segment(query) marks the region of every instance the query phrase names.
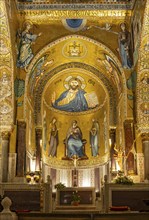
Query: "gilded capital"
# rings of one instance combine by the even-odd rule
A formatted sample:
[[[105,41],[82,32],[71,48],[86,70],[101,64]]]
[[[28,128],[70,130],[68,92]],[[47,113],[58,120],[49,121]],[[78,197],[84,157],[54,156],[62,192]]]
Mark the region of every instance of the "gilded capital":
[[[42,134],[42,129],[41,128],[37,128],[35,129],[36,133],[37,136],[41,136]]]
[[[18,121],[17,123],[18,127],[23,128],[25,129],[26,127],[26,123],[23,121]]]
[[[110,129],[110,135],[115,134],[116,133],[116,129],[112,129],[114,128]]]
[[[3,132],[2,133],[2,140],[9,140],[10,134],[10,132],[9,131],[5,131]]]
[[[149,141],[149,133],[142,133],[141,135],[142,141]]]
[[[124,126],[127,127],[128,125],[128,127],[133,124],[134,121],[132,119],[128,119],[124,121]]]

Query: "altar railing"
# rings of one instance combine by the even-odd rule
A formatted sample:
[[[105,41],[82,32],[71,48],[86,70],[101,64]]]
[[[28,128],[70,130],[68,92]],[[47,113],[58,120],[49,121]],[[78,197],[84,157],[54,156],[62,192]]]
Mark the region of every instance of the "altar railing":
[[[16,183],[1,183],[0,186],[0,193],[1,199],[7,197],[8,197],[11,199],[12,203],[11,209],[12,211],[21,212],[26,211],[31,212],[29,211],[44,212],[48,213],[52,212],[52,192],[51,183],[46,182],[48,183],[38,184]]]
[[[73,205],[72,201],[73,202],[74,201],[73,199],[75,195],[77,195],[79,202],[79,206],[91,207],[95,208],[95,203],[96,197],[95,188],[93,187],[67,187],[61,190],[57,190],[56,195],[56,208],[63,208],[67,207],[68,209],[72,207]]]
[[[110,211],[110,207],[117,207],[128,206],[130,209],[130,211],[149,211],[149,207],[144,203],[144,200],[148,200],[149,198],[149,183],[136,183],[132,185],[127,185],[111,183],[105,183],[102,189],[102,197],[101,195],[103,207],[102,208],[104,212],[108,212]]]

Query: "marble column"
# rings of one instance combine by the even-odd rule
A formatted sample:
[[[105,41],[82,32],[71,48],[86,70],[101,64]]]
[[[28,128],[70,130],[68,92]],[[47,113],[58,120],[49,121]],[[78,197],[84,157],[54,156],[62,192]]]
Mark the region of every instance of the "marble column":
[[[133,121],[131,120],[126,120],[124,123],[124,128],[125,142],[125,152],[126,156],[127,156],[132,148],[134,139],[133,130]]]
[[[26,160],[26,123],[23,121],[18,121],[17,124],[17,141],[16,145],[17,159],[16,173],[17,177],[24,177],[25,172]]]
[[[35,133],[36,131],[36,165],[35,170],[37,171],[41,171],[41,146],[40,145],[42,137],[42,132],[41,128],[36,128]]]
[[[132,175],[137,173],[136,162],[135,156],[136,150],[135,139],[135,135],[133,121],[131,120],[126,120],[124,123],[124,128],[125,144],[125,164],[126,168],[125,169],[127,170],[127,174],[128,174]]]
[[[98,167],[96,168],[94,168],[94,175],[95,173],[94,177],[95,187],[96,191],[100,191],[100,171]]]
[[[1,159],[2,158],[1,162],[2,176],[2,182],[7,182],[8,180],[8,169],[9,153],[9,141],[10,133],[6,131],[7,132],[2,132],[2,155]]]
[[[110,147],[110,151],[111,165],[111,172],[113,172],[118,171],[116,169],[116,165],[115,156],[117,152],[115,151],[116,137],[116,129],[111,129],[110,132],[110,141],[111,139]]]
[[[144,178],[145,180],[149,180],[149,133],[146,133],[141,135],[142,139],[142,143],[144,158]]]

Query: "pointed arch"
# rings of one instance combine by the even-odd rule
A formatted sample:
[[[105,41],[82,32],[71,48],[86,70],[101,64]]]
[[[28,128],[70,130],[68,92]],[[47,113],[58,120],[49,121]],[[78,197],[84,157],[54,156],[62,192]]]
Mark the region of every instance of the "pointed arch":
[[[113,106],[111,111],[113,116],[115,111],[118,111],[116,109],[118,105],[118,103],[116,103],[116,94],[113,88],[112,87],[110,80],[105,77],[99,70],[98,68],[93,65],[89,64],[83,60],[79,60],[80,62],[65,58],[67,59],[63,64],[57,66],[45,73],[45,75],[39,80],[38,85],[34,90],[34,103],[35,121],[38,126],[39,126],[39,124],[37,118],[37,114],[39,117],[41,110],[41,101],[42,93],[46,84],[48,81],[53,75],[66,68],[80,68],[88,70],[93,73],[97,76],[103,81],[105,86],[109,92],[110,100],[111,103],[114,103],[110,106]],[[35,56],[30,65],[28,68],[28,72],[26,76],[25,103],[24,114],[24,118],[26,117],[25,114],[26,116],[27,91],[29,84],[29,80],[31,79],[32,70],[39,59],[45,55],[48,50],[58,44],[63,43],[64,47],[60,49],[62,49],[62,55],[65,57],[65,45],[67,45],[67,41],[73,39],[83,40],[83,41],[89,43],[87,44],[93,45],[97,48],[99,47],[103,49],[109,56],[113,58],[119,69],[121,75],[123,87],[123,98],[124,102],[123,103],[125,111],[124,113],[124,117],[127,117],[127,107],[126,84],[126,80],[124,72],[120,62],[114,53],[107,47],[101,43],[94,40],[85,36],[77,35],[69,35],[64,37],[63,37],[51,43],[46,46]],[[82,55],[82,59],[84,58],[86,54],[86,50],[83,51],[85,51]],[[116,123],[116,121],[114,121],[114,123],[112,121],[112,125]],[[115,118],[113,117],[111,116],[111,118]]]

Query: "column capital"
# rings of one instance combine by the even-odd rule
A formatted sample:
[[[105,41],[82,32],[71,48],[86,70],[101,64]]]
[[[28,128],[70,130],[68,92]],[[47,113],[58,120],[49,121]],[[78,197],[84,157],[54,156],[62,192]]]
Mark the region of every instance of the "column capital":
[[[142,141],[149,141],[149,133],[142,133],[141,135]]]
[[[3,131],[1,135],[2,136],[2,140],[9,140],[10,136],[10,132],[8,131]]]
[[[124,121],[124,126],[125,128],[129,128],[133,126],[134,121],[130,119]]]
[[[116,132],[116,128],[112,128],[109,130],[110,134],[115,134]]]
[[[26,122],[24,121],[17,121],[17,125],[20,127],[25,129],[26,127]]]
[[[134,120],[132,119],[126,119],[124,122],[124,124],[129,124],[134,122]]]
[[[41,136],[42,134],[42,128],[38,128],[40,127],[36,128],[35,127],[35,131],[37,135]]]

